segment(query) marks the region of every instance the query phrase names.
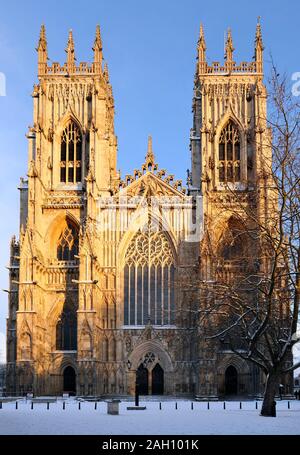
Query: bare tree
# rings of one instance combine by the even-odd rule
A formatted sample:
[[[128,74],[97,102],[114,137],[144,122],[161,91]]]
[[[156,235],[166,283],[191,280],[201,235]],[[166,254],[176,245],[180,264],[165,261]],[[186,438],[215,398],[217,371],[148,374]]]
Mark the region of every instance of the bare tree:
[[[257,192],[246,205],[240,195],[228,188],[234,201],[233,210],[232,225],[222,240],[222,248],[210,245],[210,253],[216,279],[212,282],[202,281],[200,292],[206,295],[206,307],[201,309],[200,323],[205,329],[207,339],[218,340],[229,347],[235,354],[259,367],[266,374],[266,383],[261,416],[276,416],[274,401],[282,378],[300,366],[300,362],[293,364],[292,357],[292,347],[300,341],[297,332],[299,312],[300,278],[300,121],[298,100],[293,97],[286,77],[280,77],[274,65],[269,86],[269,117],[261,119],[261,125],[268,125],[267,143],[255,145],[260,150],[263,164],[257,179]],[[260,187],[268,197],[261,201]]]

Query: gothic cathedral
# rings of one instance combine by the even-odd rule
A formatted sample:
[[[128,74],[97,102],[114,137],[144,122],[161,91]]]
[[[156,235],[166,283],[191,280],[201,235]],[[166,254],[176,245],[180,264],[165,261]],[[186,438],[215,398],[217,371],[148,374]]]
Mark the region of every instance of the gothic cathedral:
[[[93,63],[76,63],[73,36],[70,30],[66,51],[66,64],[49,64],[45,29],[42,25],[38,46],[38,82],[33,89],[33,125],[28,132],[28,173],[20,182],[20,238],[13,237],[10,248],[10,267],[9,316],[7,322],[7,393],[47,395],[60,395],[64,392],[82,396],[133,395],[137,381],[141,394],[185,395],[203,397],[219,397],[229,394],[253,396],[262,392],[264,379],[258,370],[216,341],[208,342],[203,338],[199,308],[205,308],[205,298],[197,283],[213,280],[220,272],[230,278],[237,266],[233,258],[238,245],[226,244],[227,233],[235,229],[237,222],[233,214],[231,199],[233,193],[240,193],[244,205],[256,200],[263,216],[268,217],[268,192],[259,180],[262,164],[261,149],[268,131],[261,119],[266,116],[266,89],[263,83],[263,46],[259,22],[256,32],[254,61],[235,64],[232,36],[228,30],[224,64],[207,62],[204,30],[200,29],[193,101],[193,125],[190,138],[191,164],[186,188],[157,165],[150,137],[144,163],[122,179],[117,169],[117,140],[114,129],[114,101],[107,65],[103,63],[101,33],[97,26],[93,50]],[[222,271],[212,259],[208,242],[224,252]],[[189,227],[183,211],[190,208],[197,223],[193,237],[187,234]],[[201,206],[199,218],[195,215],[197,205]]]

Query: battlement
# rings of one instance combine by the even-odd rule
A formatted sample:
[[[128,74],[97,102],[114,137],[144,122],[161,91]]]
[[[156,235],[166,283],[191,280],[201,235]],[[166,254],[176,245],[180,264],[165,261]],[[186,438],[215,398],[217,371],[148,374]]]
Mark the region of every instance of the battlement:
[[[97,65],[93,63],[84,62],[80,62],[78,66],[74,66],[71,68],[69,68],[67,63],[66,63],[62,65],[58,62],[53,62],[51,66],[46,66],[44,75],[45,74],[50,75],[64,75],[68,74],[81,75],[89,74],[88,75],[102,73],[102,71],[99,71],[98,65]]]
[[[212,62],[212,66],[206,63],[202,64],[199,70],[199,74],[216,74],[239,73],[248,73],[252,74],[259,73],[259,69],[257,63],[258,62],[241,62],[239,65],[234,62],[222,64],[219,62]]]
[[[206,57],[206,44],[203,27],[201,24],[197,51],[198,53],[197,58],[198,60],[196,72],[196,78],[202,75],[219,74],[219,75],[226,74],[250,74],[262,76],[263,74],[263,52],[264,48],[262,38],[261,26],[259,17],[256,29],[255,46],[254,60],[251,62],[242,61],[239,65],[234,61],[233,56],[234,51],[232,35],[230,29],[228,29],[226,42],[225,45],[225,63],[216,62],[212,62],[212,65],[208,64]]]
[[[62,64],[58,62],[53,62],[51,66],[48,65],[48,53],[46,35],[45,26],[42,25],[37,49],[38,55],[38,76],[53,75],[102,75],[108,78],[108,74],[107,65],[103,65],[102,43],[99,26],[97,26],[95,39],[93,49],[94,56],[93,63],[81,62],[76,66],[75,49],[72,30],[69,31],[67,46],[65,50],[67,57],[66,63]]]

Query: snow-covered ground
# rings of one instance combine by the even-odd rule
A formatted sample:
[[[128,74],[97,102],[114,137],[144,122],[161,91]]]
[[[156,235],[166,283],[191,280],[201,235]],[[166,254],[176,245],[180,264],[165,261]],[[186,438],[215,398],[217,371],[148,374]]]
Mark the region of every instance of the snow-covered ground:
[[[300,401],[291,401],[289,410],[287,401],[277,401],[278,418],[266,418],[258,416],[261,402],[258,403],[258,410],[255,409],[255,402],[242,402],[242,410],[239,409],[239,402],[226,402],[226,407],[224,411],[222,402],[212,402],[208,411],[206,402],[194,402],[192,411],[190,401],[178,401],[178,410],[175,409],[175,401],[162,402],[162,407],[160,411],[158,402],[152,401],[141,403],[147,406],[146,411],[129,411],[125,408],[133,403],[124,402],[120,403],[120,415],[116,416],[107,415],[106,402],[99,402],[95,411],[93,402],[81,402],[81,410],[78,409],[78,401],[69,399],[63,411],[63,404],[61,400],[51,404],[48,411],[46,403],[33,403],[35,408],[31,409],[31,401],[18,401],[18,409],[15,408],[15,402],[4,403],[0,412],[0,434],[5,435],[13,434],[17,435],[66,435],[70,434],[93,435],[114,435],[119,434],[126,435],[151,434],[158,435],[162,434],[175,435],[232,435],[236,434],[245,435],[287,435],[300,434]]]

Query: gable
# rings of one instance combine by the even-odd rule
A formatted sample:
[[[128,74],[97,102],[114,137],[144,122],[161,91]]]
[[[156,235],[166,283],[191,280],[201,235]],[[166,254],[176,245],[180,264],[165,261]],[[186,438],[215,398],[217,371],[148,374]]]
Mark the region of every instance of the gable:
[[[149,171],[132,181],[128,179],[129,183],[128,185],[124,184],[123,188],[116,195],[123,196],[127,196],[134,197],[132,196],[151,197],[157,197],[162,196],[186,198],[185,193],[183,189],[179,189],[181,186],[181,181],[176,181],[172,187],[171,182],[173,180],[173,176],[169,176],[164,179],[153,172]]]

